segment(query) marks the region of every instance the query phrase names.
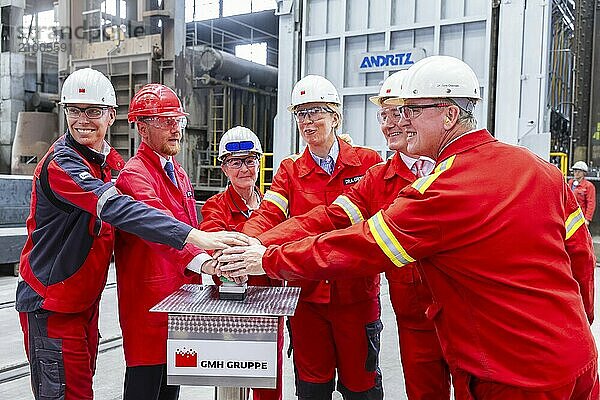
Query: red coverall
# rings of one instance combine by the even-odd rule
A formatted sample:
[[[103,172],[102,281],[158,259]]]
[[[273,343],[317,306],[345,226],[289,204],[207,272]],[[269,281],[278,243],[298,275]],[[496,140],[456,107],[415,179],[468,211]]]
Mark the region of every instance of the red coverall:
[[[200,283],[200,275],[192,273],[185,275],[185,268],[194,257],[204,251],[188,243],[180,251],[167,246],[146,241],[138,237],[119,230],[115,243],[115,260],[119,306],[119,317],[123,338],[123,348],[127,367],[166,364],[167,314],[148,312],[151,308],[182,285],[188,283]],[[137,153],[126,164],[116,182],[117,188],[122,192],[194,227],[199,226],[195,205],[194,192],[188,177],[177,161],[173,159],[174,171],[178,183],[178,187],[173,184],[165,173],[158,156],[146,143],[141,143]]]
[[[432,302],[431,294],[413,262],[404,268],[386,271],[391,302],[396,315],[399,338],[399,346],[408,399],[450,399],[450,376],[448,366],[443,357],[433,322],[426,318],[425,311]],[[400,190],[414,181],[415,177],[397,152],[385,162],[371,167],[360,181],[349,191],[339,197],[329,207],[319,206],[306,214],[288,219],[257,238],[263,243],[280,244],[297,240],[331,230],[345,228],[372,216],[377,212],[388,207],[397,197]]]
[[[573,190],[586,220],[591,221],[593,217],[596,205],[596,194],[594,185],[591,182],[584,178],[577,186],[573,186],[574,179],[569,180],[568,184]]]
[[[243,200],[230,184],[225,191],[215,195],[208,199],[201,209],[202,221],[200,225],[200,229],[207,232],[224,231],[241,231],[244,224],[249,218],[251,213]],[[282,355],[284,338],[283,337],[283,318],[280,318],[278,330],[277,379],[276,389],[253,389],[253,399],[258,400],[282,400],[282,394],[283,356]],[[272,280],[265,275],[260,276],[249,276],[248,285],[257,286],[281,286],[283,281],[277,280]]]
[[[263,265],[269,276],[285,279],[322,279],[335,276],[362,276],[386,269],[401,267],[416,260],[433,293],[434,303],[426,312],[435,323],[445,357],[453,372],[459,378],[455,384],[457,399],[598,399],[597,352],[589,325],[593,320],[594,267],[595,261],[590,234],[585,227],[581,210],[559,171],[527,150],[498,142],[484,129],[460,137],[441,152],[434,174],[419,179],[403,190],[391,206],[368,220],[348,228],[277,247],[270,247],[263,258]],[[364,256],[361,264],[353,261]]]
[[[378,366],[379,334],[381,330],[379,298],[379,275],[375,273],[366,278],[313,282],[305,280],[295,280],[288,283],[302,288],[300,299],[295,315],[290,318],[291,341],[294,348],[294,361],[296,369],[296,386],[298,398],[330,398],[333,391],[336,366],[338,371],[338,389],[346,398],[358,392],[363,396],[372,391],[381,392],[380,374]],[[260,208],[244,226],[243,232],[251,236],[256,236],[282,222],[289,216],[301,215],[320,205],[328,205],[358,182],[368,168],[382,160],[376,152],[366,148],[354,147],[337,138],[340,148],[339,155],[331,177],[317,165],[307,148],[300,157],[284,159],[273,179],[271,189],[265,196]]]
[[[92,380],[95,370],[99,335],[98,330],[98,305],[106,280],[114,242],[114,226],[135,233],[148,239],[181,249],[192,227],[120,194],[111,182],[111,169],[121,169],[125,162],[113,148],[105,155],[78,143],[68,132],[54,143],[34,173],[30,215],[27,220],[28,237],[20,259],[20,277],[16,297],[16,308],[19,313],[25,340],[25,347],[30,362],[32,389],[36,398],[63,398],[67,400],[89,400],[93,398]],[[54,156],[47,168],[50,193],[42,190],[41,167],[48,156]],[[46,193],[54,194],[56,202],[51,201]]]

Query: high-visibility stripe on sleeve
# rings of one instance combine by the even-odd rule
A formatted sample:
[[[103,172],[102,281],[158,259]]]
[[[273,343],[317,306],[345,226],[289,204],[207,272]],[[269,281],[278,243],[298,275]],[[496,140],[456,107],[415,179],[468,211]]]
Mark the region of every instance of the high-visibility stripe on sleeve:
[[[348,216],[350,220],[351,224],[355,224],[361,221],[364,221],[364,218],[358,207],[346,196],[340,194],[332,204],[339,205],[337,206],[341,207]]]
[[[268,201],[274,204],[287,216],[288,214],[288,200],[282,195],[276,192],[270,190],[265,193],[265,194],[263,198],[263,201]]]
[[[576,211],[569,215],[565,223],[566,235],[565,240],[568,240],[577,230],[580,227],[585,224],[585,219],[583,214],[581,208],[578,207]]]
[[[422,194],[426,191],[433,182],[445,171],[449,169],[452,165],[456,155],[455,155],[445,160],[437,166],[431,175],[425,176],[420,178],[413,182],[411,186]]]
[[[415,261],[405,250],[400,244],[387,225],[384,220],[381,211],[380,211],[369,219],[368,223],[371,233],[374,237],[378,245],[388,257],[396,266],[401,267]]]
[[[98,218],[102,219],[101,218],[101,213],[103,208],[106,203],[110,198],[119,194],[117,190],[114,186],[110,186],[106,191],[104,191],[98,200],[96,209]]]

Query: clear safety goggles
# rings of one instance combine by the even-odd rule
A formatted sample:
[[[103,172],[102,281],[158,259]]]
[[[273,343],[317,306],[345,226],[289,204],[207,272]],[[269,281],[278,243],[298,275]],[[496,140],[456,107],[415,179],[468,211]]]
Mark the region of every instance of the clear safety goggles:
[[[382,125],[395,124],[402,119],[402,111],[399,106],[390,106],[382,108],[377,110],[377,119],[379,124]]]
[[[312,108],[303,109],[294,111],[294,116],[297,122],[300,123],[306,122],[308,120],[312,121],[312,122],[320,120],[324,118],[328,114],[333,113],[333,111],[328,108],[324,107],[310,107]]]
[[[256,167],[259,163],[259,158],[255,156],[248,156],[250,157],[242,158],[230,158],[223,162],[223,164],[227,166],[235,169],[239,169],[244,165],[249,168],[251,168]]]
[[[414,119],[418,117],[422,114],[423,110],[429,108],[442,108],[455,105],[451,103],[434,103],[436,104],[418,105],[409,105],[397,106],[401,110],[402,118],[409,119]]]
[[[176,128],[183,129],[187,126],[187,119],[185,116],[179,117],[166,117],[157,116],[153,117],[145,117],[139,120],[157,129],[172,129]]]
[[[108,109],[108,107],[99,107],[95,106],[84,108],[73,106],[65,106],[65,113],[67,117],[75,119],[79,118],[82,112],[89,119],[98,119],[103,115],[104,111]]]
[[[419,117],[422,113],[424,109],[431,108],[441,108],[450,106],[455,104],[449,103],[434,103],[436,104],[418,105],[409,105],[385,107],[378,110],[377,113],[377,118],[380,125],[390,124],[394,124],[404,119],[414,119]]]

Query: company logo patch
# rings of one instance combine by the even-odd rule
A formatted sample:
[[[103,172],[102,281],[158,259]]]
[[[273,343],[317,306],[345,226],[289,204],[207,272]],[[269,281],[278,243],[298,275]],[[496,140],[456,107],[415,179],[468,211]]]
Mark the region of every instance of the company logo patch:
[[[412,53],[408,52],[406,53],[396,53],[379,55],[367,56],[363,57],[360,65],[360,69],[366,69],[378,67],[398,66],[407,65],[411,65],[415,62],[411,59]]]
[[[175,367],[197,367],[198,365],[197,355],[196,351],[192,349],[188,349],[184,347],[183,349],[177,348],[175,355]]]
[[[363,176],[364,175],[360,175],[358,176],[357,176],[349,178],[345,178],[343,182],[344,182],[344,185],[349,185],[357,183]]]
[[[81,93],[86,93],[86,89],[84,88],[79,88],[78,92]]]
[[[93,179],[93,176],[88,172],[82,172],[78,175],[81,180],[89,179]]]
[[[188,198],[192,198],[193,197],[193,193],[192,191],[188,191],[187,190],[186,195]]]

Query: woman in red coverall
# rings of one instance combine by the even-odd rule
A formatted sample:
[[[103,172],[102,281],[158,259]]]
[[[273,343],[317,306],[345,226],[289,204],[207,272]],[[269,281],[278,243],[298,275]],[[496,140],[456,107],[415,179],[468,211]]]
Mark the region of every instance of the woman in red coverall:
[[[226,190],[211,197],[203,206],[201,210],[203,218],[199,228],[204,231],[240,231],[252,212],[258,208],[262,199],[262,195],[256,186],[259,167],[259,160],[263,153],[259,139],[249,128],[237,126],[225,132],[220,141],[219,150],[219,159],[222,163],[221,167],[230,182]],[[283,321],[281,317],[278,338],[278,356],[277,384],[276,389],[253,389],[253,400],[282,400],[282,360],[283,338]],[[247,283],[254,286],[281,286],[282,281],[272,280],[265,276],[251,276]],[[216,276],[214,282],[219,282]]]
[[[381,329],[379,297],[379,274],[365,278],[315,282],[303,280],[288,283],[302,288],[299,303],[294,316],[289,319],[296,377],[296,393],[299,399],[331,400],[336,372],[338,377],[337,388],[345,400],[382,399],[381,375],[378,367],[379,339]],[[336,133],[341,123],[342,116],[339,96],[333,84],[321,76],[309,75],[297,82],[292,93],[292,105],[288,108],[295,116],[300,133],[308,146],[303,153],[283,160],[260,207],[244,226],[243,232],[251,236],[257,236],[285,220],[288,216],[301,215],[316,207],[329,205],[341,194],[349,190],[364,174],[369,167],[382,161],[377,152],[363,147],[354,147],[337,137]]]

